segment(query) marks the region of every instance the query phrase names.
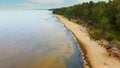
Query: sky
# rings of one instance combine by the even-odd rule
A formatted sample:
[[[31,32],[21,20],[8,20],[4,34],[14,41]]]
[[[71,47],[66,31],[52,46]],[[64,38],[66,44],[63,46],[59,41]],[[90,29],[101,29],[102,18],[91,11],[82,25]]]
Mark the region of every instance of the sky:
[[[84,3],[82,2],[87,2],[91,1],[91,0],[4,0],[0,0],[0,9],[42,9],[57,8],[61,7],[70,6],[75,4]],[[106,1],[106,2],[109,0],[92,0],[93,1],[95,2],[102,1]]]

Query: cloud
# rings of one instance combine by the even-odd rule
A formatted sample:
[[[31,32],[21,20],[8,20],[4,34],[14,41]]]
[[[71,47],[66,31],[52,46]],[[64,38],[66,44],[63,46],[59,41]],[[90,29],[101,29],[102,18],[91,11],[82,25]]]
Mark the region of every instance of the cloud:
[[[17,5],[17,6],[26,7],[32,7],[33,5],[33,4],[25,2],[24,3],[18,4]]]
[[[51,6],[60,5],[65,1],[63,0],[27,0],[23,3],[17,4],[17,6],[24,8],[33,8],[36,7],[34,8],[40,7]]]
[[[32,3],[41,4],[59,4],[63,3],[63,0],[31,0]]]
[[[91,0],[77,0],[79,4],[80,3],[86,2],[93,1]]]

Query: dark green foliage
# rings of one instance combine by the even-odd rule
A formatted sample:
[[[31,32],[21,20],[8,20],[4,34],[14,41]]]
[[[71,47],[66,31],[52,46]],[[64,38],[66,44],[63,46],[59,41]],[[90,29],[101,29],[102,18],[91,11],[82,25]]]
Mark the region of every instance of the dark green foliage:
[[[103,1],[98,1],[100,2],[95,3],[92,1],[85,3],[72,6],[68,7],[61,8],[55,9],[53,11],[54,14],[63,15],[63,16],[68,18],[71,19],[79,20],[79,21],[75,23],[80,24],[81,24],[80,21],[83,20],[84,22],[82,24],[87,25],[87,26],[90,30],[90,35],[96,39],[102,39],[100,38],[108,40],[109,42],[113,40],[114,37],[113,36],[114,34],[115,38],[115,39],[120,38],[119,35],[120,37],[120,0],[109,0],[109,2],[108,3]],[[112,35],[108,35],[107,33],[113,34]],[[117,33],[117,38],[116,35],[114,33]],[[120,41],[119,39],[118,41]]]
[[[85,21],[85,24],[91,25],[97,28],[101,28],[103,31],[107,31],[106,30],[111,28],[116,30],[119,31],[120,31],[120,0],[115,0],[111,1],[111,0],[107,3],[105,2],[100,1],[102,2],[95,3],[92,1],[88,2],[90,3],[85,3],[72,6],[68,7],[61,8],[55,9],[53,11],[54,14],[57,14],[62,15],[70,19],[81,19]]]
[[[106,36],[106,40],[109,42],[113,41],[114,37],[112,34],[107,34]]]

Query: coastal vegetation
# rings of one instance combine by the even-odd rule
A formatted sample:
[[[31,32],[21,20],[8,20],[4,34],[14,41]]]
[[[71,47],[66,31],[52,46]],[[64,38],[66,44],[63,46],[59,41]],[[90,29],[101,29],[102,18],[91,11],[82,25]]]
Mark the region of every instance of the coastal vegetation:
[[[80,24],[88,28],[88,32],[93,39],[98,40],[104,39],[111,43],[112,44],[113,44],[118,48],[120,49],[120,0],[109,0],[109,2],[100,1],[96,3],[92,1],[76,5],[68,7],[65,7],[54,9],[53,12],[55,14],[61,15],[67,18],[72,21],[77,22],[75,23]]]

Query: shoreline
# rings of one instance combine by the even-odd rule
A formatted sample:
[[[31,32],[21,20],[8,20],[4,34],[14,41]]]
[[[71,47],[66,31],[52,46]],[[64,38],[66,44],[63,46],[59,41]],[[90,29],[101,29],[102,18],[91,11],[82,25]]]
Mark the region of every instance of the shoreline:
[[[78,47],[78,49],[81,51],[82,55],[82,58],[84,65],[83,64],[84,68],[92,68],[92,67],[89,60],[88,59],[86,55],[87,55],[87,53],[86,49],[82,46],[80,46],[85,44],[82,44],[80,40],[78,40],[78,39],[73,32],[69,29],[68,29],[72,34],[72,35],[74,39],[78,44],[79,49]],[[63,23],[64,27],[68,28],[64,25]]]
[[[84,55],[83,54],[84,68],[119,68],[120,66],[120,62],[117,58],[108,56],[108,54],[105,48],[101,46],[96,42],[90,39],[90,38],[85,28],[80,25],[76,24],[75,23],[70,21],[63,17],[59,15],[54,15],[57,19],[58,21],[62,23],[65,27],[69,29],[74,36],[77,41],[79,44],[80,48],[82,51]]]

